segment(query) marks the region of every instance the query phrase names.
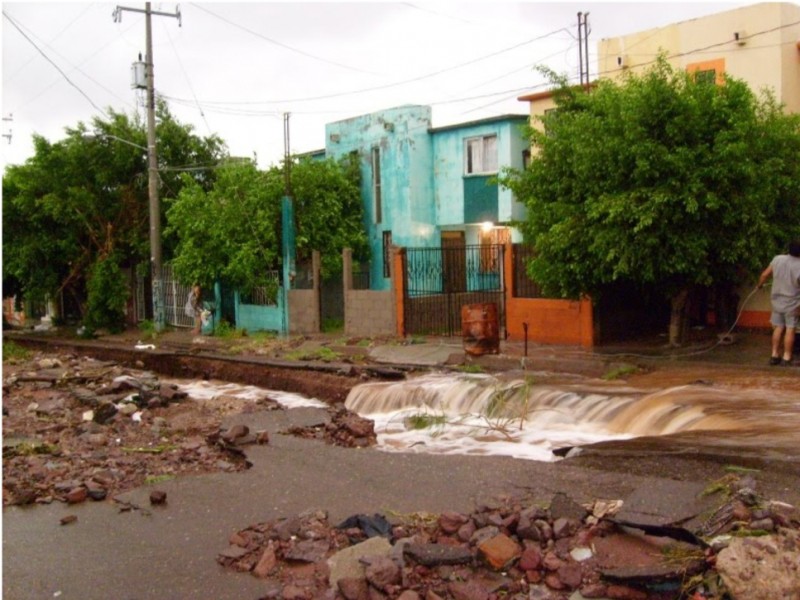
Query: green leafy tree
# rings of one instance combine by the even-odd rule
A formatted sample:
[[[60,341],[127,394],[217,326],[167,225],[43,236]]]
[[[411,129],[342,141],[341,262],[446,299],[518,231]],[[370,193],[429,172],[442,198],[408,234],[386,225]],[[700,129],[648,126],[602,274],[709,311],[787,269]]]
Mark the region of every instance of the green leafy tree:
[[[186,177],[183,189],[168,211],[169,225],[164,234],[176,240],[174,266],[177,276],[185,282],[198,282],[204,287],[211,286],[217,278],[246,291],[268,283],[268,271],[277,265],[279,253],[278,225],[280,221],[280,196],[282,192],[282,183],[269,178],[250,161],[233,162],[218,169],[215,185],[208,191]]]
[[[268,271],[279,267],[281,247],[281,202],[285,192],[285,170],[279,165],[262,172],[250,161],[236,161],[218,169],[216,182],[210,191],[188,181],[168,212],[169,228],[164,232],[176,242],[174,265],[178,277],[187,282],[197,281],[205,287],[220,279],[244,291],[269,283]],[[291,175],[292,194],[295,204],[297,254],[299,259],[310,256],[312,250],[320,250],[324,270],[329,273],[341,271],[341,250],[345,247],[353,248],[356,254],[362,256],[367,252],[366,234],[363,230],[358,167],[350,157],[342,161],[305,159],[292,162]]]
[[[800,233],[800,116],[786,114],[768,93],[759,99],[744,82],[728,77],[721,86],[694,80],[689,74],[672,69],[662,57],[653,69],[641,75],[630,75],[620,83],[602,79],[589,93],[572,87],[557,77],[557,109],[542,117],[542,127],[529,129],[536,154],[525,172],[507,172],[502,180],[528,208],[522,228],[525,241],[536,249],[536,257],[529,265],[529,275],[551,296],[600,295],[608,284],[626,282],[656,290],[671,302],[670,343],[679,343],[687,295],[693,286],[735,285],[748,281],[785,242]]]
[[[89,294],[92,275],[116,281],[118,269],[149,262],[149,221],[148,178],[145,129],[140,119],[110,110],[108,118],[94,118],[90,128],[83,123],[66,130],[66,138],[53,143],[40,136],[34,136],[34,155],[23,164],[9,166],[3,176],[3,282],[5,295],[17,293],[37,301],[64,293],[84,315],[91,313],[94,327],[117,327],[124,313],[106,308],[118,305],[118,285],[99,285]],[[214,137],[203,140],[191,135],[191,128],[176,123],[162,103],[159,110],[158,142],[162,165],[165,156],[181,165],[216,162],[224,149],[221,141]],[[178,192],[184,180],[171,172],[160,169],[162,192]],[[200,185],[211,185],[208,173],[192,172],[193,181]]]
[[[322,160],[301,160],[292,167],[292,190],[295,205],[298,259],[309,258],[313,249],[321,252],[321,267],[323,278],[341,273],[342,266],[341,253],[343,248],[351,248],[357,261],[368,258],[368,242],[363,223],[363,210],[360,192],[360,171],[357,156],[349,155],[338,161],[332,159]]]

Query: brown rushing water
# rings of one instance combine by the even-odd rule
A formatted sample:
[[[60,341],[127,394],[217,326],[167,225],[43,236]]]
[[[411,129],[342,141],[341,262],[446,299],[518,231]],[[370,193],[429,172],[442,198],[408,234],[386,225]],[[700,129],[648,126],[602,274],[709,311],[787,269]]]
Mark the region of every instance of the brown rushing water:
[[[742,453],[792,461],[800,458],[800,379],[785,372],[750,372],[740,369],[702,365],[694,369],[682,368],[679,372],[664,369],[618,382],[535,373],[509,373],[497,378],[484,375],[427,375],[402,382],[365,384],[352,389],[346,404],[350,409],[374,420],[387,448],[396,451],[483,454],[505,454],[538,460],[553,460],[551,451],[564,446],[584,446],[609,440],[624,446],[626,438],[637,438],[632,446],[652,452],[670,452],[687,445],[696,453]],[[408,424],[421,413],[438,419],[437,427],[421,428]]]

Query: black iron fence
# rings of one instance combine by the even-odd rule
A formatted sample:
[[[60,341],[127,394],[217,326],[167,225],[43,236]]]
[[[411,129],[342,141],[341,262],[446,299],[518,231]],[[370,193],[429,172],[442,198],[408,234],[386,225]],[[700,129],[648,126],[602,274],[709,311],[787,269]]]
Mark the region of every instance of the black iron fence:
[[[542,297],[541,290],[539,286],[528,276],[527,271],[528,262],[535,256],[535,252],[531,247],[521,244],[513,244],[512,249],[513,273],[512,296],[519,298],[538,298]]]
[[[461,309],[465,304],[496,303],[498,310],[498,317],[503,331],[505,318],[503,265],[504,245],[454,245],[436,248],[407,248],[404,255],[403,268],[405,280],[404,319],[406,334],[454,336],[462,334]]]

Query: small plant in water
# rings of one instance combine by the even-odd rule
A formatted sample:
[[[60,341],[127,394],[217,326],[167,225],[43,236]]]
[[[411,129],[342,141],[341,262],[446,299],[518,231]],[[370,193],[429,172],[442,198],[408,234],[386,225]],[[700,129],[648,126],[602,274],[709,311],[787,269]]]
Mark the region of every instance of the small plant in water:
[[[515,421],[519,420],[518,429],[523,428],[529,412],[530,392],[533,381],[528,375],[521,386],[506,388],[496,388],[482,415],[488,424],[490,430],[500,432],[510,438],[509,430],[514,426]],[[520,406],[514,406],[515,403]]]
[[[637,373],[639,370],[639,368],[633,365],[624,365],[613,369],[602,376],[602,379],[609,381],[616,380]]]
[[[443,415],[434,415],[426,413],[418,413],[406,417],[405,424],[407,428],[416,430],[427,429],[433,427],[442,427],[446,422],[446,417]]]
[[[457,366],[456,369],[462,372],[467,373],[482,373],[483,369],[480,365],[472,363],[473,364],[468,364]]]

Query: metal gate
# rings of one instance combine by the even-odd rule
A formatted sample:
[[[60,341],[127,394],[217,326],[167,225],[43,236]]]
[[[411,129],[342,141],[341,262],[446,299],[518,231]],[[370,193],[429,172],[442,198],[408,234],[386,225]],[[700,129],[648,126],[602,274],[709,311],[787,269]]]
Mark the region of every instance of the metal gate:
[[[504,274],[504,245],[449,245],[436,248],[407,248],[403,256],[405,334],[454,336],[462,333],[461,307],[468,304],[493,303],[497,305],[499,332],[505,332]]]

